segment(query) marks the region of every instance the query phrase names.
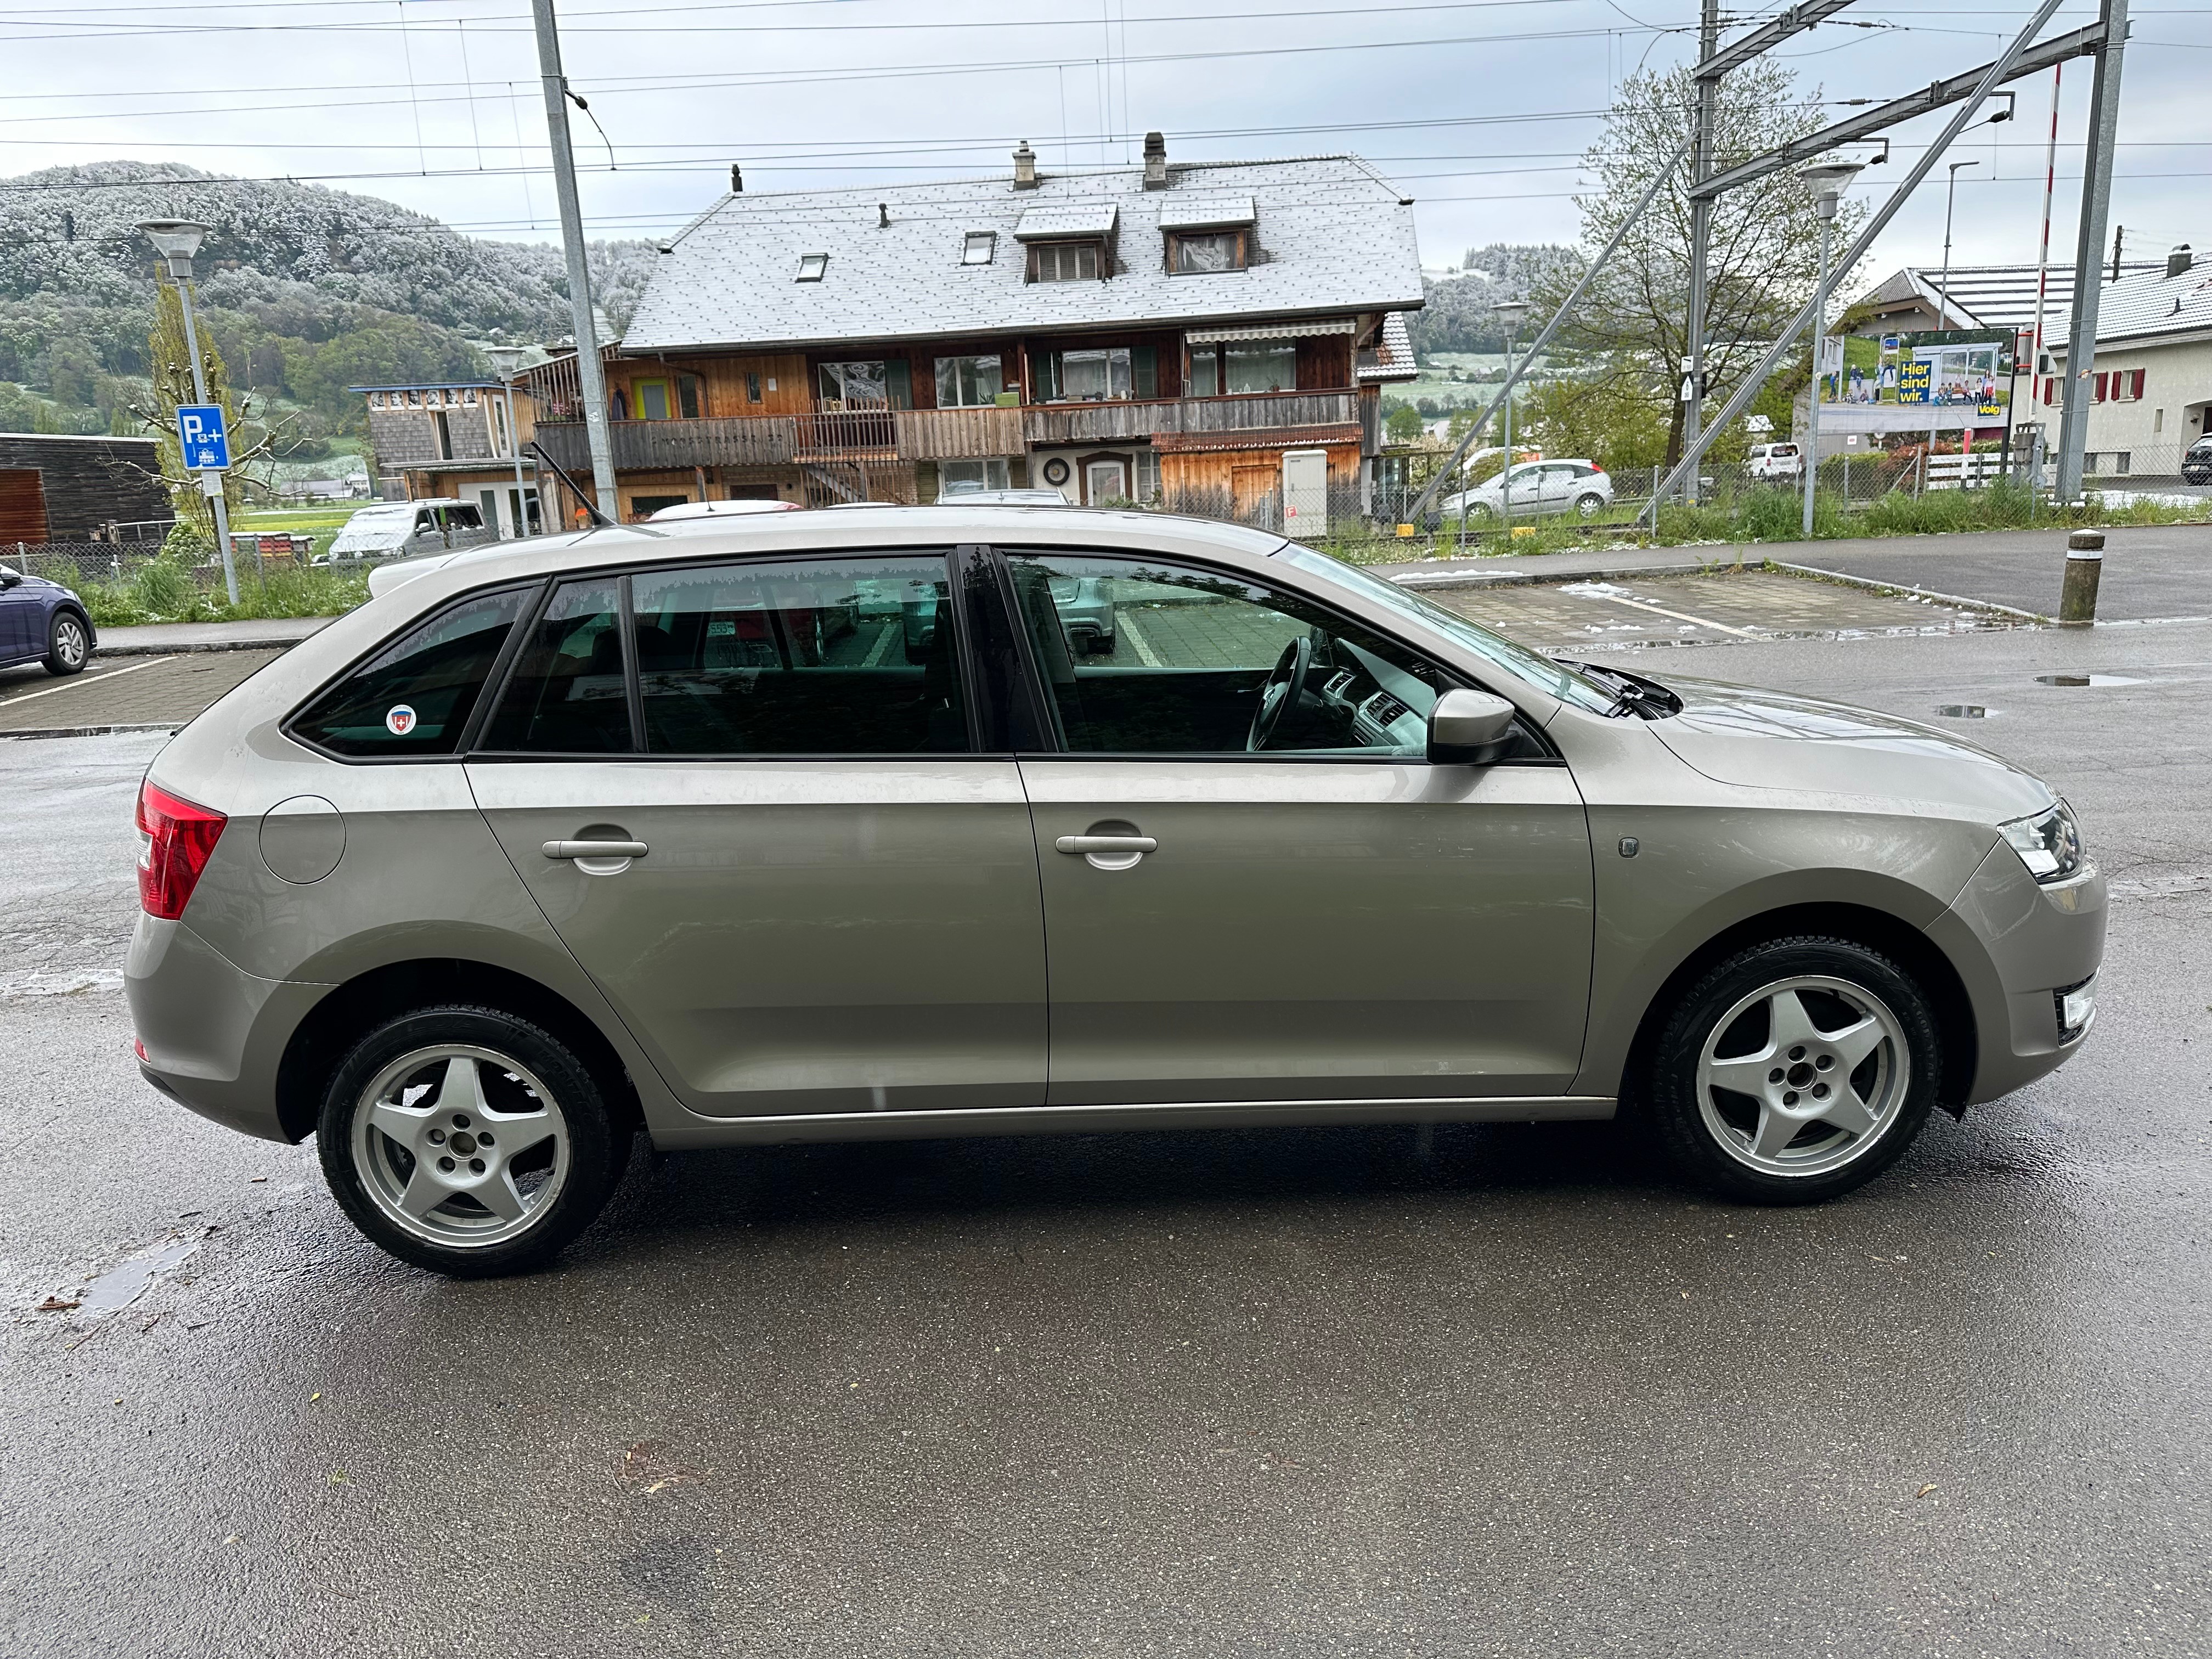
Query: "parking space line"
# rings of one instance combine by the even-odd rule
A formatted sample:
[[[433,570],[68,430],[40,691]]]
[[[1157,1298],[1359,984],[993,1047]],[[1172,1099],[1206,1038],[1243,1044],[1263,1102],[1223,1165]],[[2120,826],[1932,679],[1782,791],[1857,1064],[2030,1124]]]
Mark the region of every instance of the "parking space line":
[[[879,665],[888,649],[894,635],[902,632],[903,620],[887,623],[863,662],[862,666],[871,668]]]
[[[175,659],[173,656],[150,659],[128,666],[79,678],[74,677],[58,684],[18,696],[0,699],[0,711],[21,702],[73,689],[97,679],[100,682]]]
[[[1705,627],[1741,638],[1754,640],[1762,636],[1755,631],[1741,629],[1669,609],[1643,600],[1620,594],[1607,593],[1595,596],[1698,626]]]
[[[1138,629],[1132,616],[1127,611],[1121,611],[1116,617],[1117,628],[1127,636],[1141,664],[1149,667],[1160,667],[1161,664]]]

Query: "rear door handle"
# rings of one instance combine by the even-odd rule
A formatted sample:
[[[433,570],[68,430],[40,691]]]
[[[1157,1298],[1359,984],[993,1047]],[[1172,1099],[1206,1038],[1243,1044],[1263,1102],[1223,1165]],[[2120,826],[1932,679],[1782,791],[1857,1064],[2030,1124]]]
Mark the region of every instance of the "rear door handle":
[[[634,859],[646,856],[649,849],[643,842],[606,840],[554,840],[543,842],[542,852],[548,860]]]
[[[1133,835],[1072,835],[1057,837],[1054,843],[1057,852],[1077,855],[1128,854],[1149,854],[1158,850],[1158,842],[1155,837]]]

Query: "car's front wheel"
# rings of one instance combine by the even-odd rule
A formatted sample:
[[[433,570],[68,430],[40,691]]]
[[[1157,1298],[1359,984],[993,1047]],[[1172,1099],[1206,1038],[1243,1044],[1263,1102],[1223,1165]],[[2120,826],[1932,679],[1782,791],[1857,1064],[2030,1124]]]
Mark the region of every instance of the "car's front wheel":
[[[1865,945],[1844,939],[1808,937],[1771,941],[1735,953],[1704,973],[1675,1005],[1657,1036],[1647,1082],[1649,1103],[1661,1141],[1683,1174],[1725,1199],[1770,1204],[1820,1201],[1853,1190],[1892,1165],[1918,1133],[1934,1102],[1939,1072],[1939,1041],[1933,1012],[1917,985],[1894,963]]]
[[[391,1018],[356,1043],[330,1081],[318,1121],[319,1151],[328,1186],[349,1217],[373,1243],[410,1263],[458,1277],[493,1277],[538,1266],[565,1247],[594,1219],[621,1179],[632,1139],[627,1122],[611,1112],[591,1073],[568,1048],[535,1024],[499,1009],[447,1005]]]
[[[48,650],[42,664],[50,674],[66,677],[82,672],[88,664],[90,651],[88,633],[84,620],[69,611],[56,611],[49,628]]]

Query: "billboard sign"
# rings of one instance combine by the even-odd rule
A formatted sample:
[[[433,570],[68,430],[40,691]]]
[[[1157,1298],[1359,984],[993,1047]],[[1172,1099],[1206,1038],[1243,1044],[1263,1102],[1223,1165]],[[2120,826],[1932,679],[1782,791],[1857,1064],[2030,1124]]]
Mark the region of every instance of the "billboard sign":
[[[1838,429],[1864,431],[1958,431],[2010,424],[2014,378],[2018,369],[2018,336],[2011,330],[1930,331],[1832,337],[1823,342],[1820,390],[1822,422]]]

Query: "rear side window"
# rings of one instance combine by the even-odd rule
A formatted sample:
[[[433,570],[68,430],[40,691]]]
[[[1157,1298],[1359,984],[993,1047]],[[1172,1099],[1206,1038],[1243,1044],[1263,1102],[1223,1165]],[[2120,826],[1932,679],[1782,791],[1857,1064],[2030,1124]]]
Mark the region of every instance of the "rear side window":
[[[466,599],[415,627],[317,697],[291,723],[293,735],[331,752],[347,757],[429,757],[452,754],[525,605],[528,592],[516,590]]]
[[[617,579],[604,577],[565,583],[557,591],[525,641],[501,702],[479,746],[492,750],[591,754],[629,751],[632,741]]]
[[[847,755],[960,753],[969,749],[944,556],[903,556],[743,564],[640,574],[633,578],[632,604],[647,749],[654,753],[694,755]]]

